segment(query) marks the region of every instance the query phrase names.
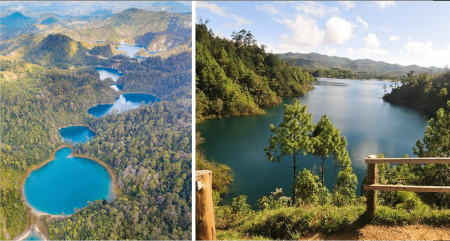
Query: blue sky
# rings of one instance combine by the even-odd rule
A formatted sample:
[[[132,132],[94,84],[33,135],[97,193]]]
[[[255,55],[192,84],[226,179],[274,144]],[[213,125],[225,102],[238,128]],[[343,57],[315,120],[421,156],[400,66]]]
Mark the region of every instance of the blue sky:
[[[196,19],[210,20],[207,26],[218,36],[229,38],[233,31],[237,32],[243,29],[251,31],[259,45],[263,44],[275,53],[297,52],[304,53],[314,52],[334,56],[347,57],[351,59],[362,59],[366,58],[404,65],[411,65],[443,67],[450,64],[450,2],[432,2],[428,1],[416,2],[400,2],[386,1],[382,2],[364,1],[358,1],[332,2],[328,1],[314,2],[246,2],[242,1],[220,2],[194,2]]]

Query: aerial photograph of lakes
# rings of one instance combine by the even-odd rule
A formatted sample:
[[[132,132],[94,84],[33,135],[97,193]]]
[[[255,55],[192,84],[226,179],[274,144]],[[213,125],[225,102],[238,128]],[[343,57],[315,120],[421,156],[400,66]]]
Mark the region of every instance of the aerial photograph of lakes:
[[[107,1],[1,1],[0,6],[1,173],[0,240],[192,240],[192,11],[192,2]]]

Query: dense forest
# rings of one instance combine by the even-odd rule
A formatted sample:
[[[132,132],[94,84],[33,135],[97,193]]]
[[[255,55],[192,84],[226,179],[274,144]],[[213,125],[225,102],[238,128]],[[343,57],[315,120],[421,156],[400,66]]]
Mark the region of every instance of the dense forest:
[[[283,60],[292,62],[299,66],[309,69],[312,74],[316,77],[341,78],[352,79],[352,78],[359,79],[399,79],[406,74],[411,71],[419,73],[431,71],[435,73],[441,72],[443,68],[429,67],[431,68],[421,67],[416,65],[404,66],[397,64],[392,64],[381,61],[376,61],[368,59],[361,59],[353,60],[343,57],[329,56],[316,53],[310,53],[306,54],[298,53],[290,53],[280,54],[277,55]]]
[[[250,31],[242,30],[232,35],[232,40],[216,37],[212,31],[206,27],[206,23],[196,24],[196,120],[208,118],[264,113],[260,108],[280,104],[282,96],[299,96],[312,89],[311,83],[315,80],[306,70],[280,60],[278,56],[265,52],[265,46],[258,46]]]
[[[89,125],[96,133],[96,137],[88,142],[74,146],[75,153],[98,159],[110,166],[118,177],[118,185],[123,194],[110,202],[100,200],[93,203],[68,218],[58,219],[45,219],[51,239],[191,239],[191,161],[191,99],[192,54],[187,51],[164,59],[160,57],[149,57],[143,62],[123,56],[114,56],[114,48],[110,45],[99,44],[95,46],[75,41],[62,33],[45,36],[30,34],[0,43],[4,54],[19,50],[21,55],[14,57],[2,56],[1,69],[1,134],[2,138],[1,149],[1,190],[0,239],[11,239],[23,232],[27,223],[27,207],[21,195],[21,185],[25,172],[30,168],[50,158],[55,150],[64,144],[57,130],[64,126],[80,124]],[[92,66],[98,65],[117,68],[126,74],[119,80],[126,92],[154,93],[162,101],[121,114],[115,113],[99,118],[89,115],[87,110],[95,104],[113,102],[120,94],[112,89],[107,81],[101,81],[98,73]],[[90,57],[88,51],[93,55],[101,55],[110,59]]]
[[[430,73],[424,73],[416,74],[412,71],[406,75],[403,76],[401,80],[401,85],[396,86],[392,89],[391,93],[387,93],[383,98],[387,102],[403,104],[408,105],[433,116],[439,108],[447,108],[446,104],[450,97],[447,92],[450,88],[450,72],[447,68],[443,73],[439,74],[430,75]]]

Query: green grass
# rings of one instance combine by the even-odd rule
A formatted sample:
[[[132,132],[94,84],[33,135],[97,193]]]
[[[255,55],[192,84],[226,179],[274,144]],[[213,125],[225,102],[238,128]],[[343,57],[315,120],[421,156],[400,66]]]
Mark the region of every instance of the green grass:
[[[231,225],[221,230],[218,227],[217,234],[218,239],[236,240],[243,239],[301,239],[316,233],[321,233],[327,235],[342,233],[348,231],[353,232],[363,227],[367,224],[394,225],[402,226],[403,225],[422,224],[435,226],[450,225],[450,210],[425,209],[415,210],[417,209],[409,210],[378,205],[374,218],[370,221],[366,219],[365,211],[367,206],[361,202],[358,204],[341,207],[337,207],[332,205],[282,208],[274,210],[269,210],[259,211],[247,216],[243,215]]]

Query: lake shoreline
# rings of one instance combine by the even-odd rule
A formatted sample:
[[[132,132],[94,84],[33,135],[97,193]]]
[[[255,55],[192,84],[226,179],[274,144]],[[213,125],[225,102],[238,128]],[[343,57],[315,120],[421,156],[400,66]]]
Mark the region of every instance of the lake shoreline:
[[[122,193],[118,186],[118,180],[117,176],[114,172],[109,165],[96,158],[81,154],[74,154],[73,146],[67,144],[63,144],[57,148],[53,153],[52,151],[51,157],[45,161],[39,164],[31,166],[27,171],[23,177],[21,181],[21,190],[20,194],[22,198],[33,215],[41,216],[56,217],[68,217],[73,214],[67,215],[54,215],[43,212],[38,210],[30,205],[27,201],[24,194],[24,188],[25,180],[27,179],[31,172],[39,169],[55,159],[56,152],[64,148],[71,148],[71,157],[80,157],[88,159],[97,163],[106,169],[111,179],[111,190],[113,195],[118,198]]]
[[[63,129],[64,128],[72,127],[81,126],[88,128],[90,130],[95,133],[96,136],[97,134],[89,125],[81,123],[82,124],[74,124],[66,125],[62,127],[60,127],[56,130],[59,132],[59,130]]]

